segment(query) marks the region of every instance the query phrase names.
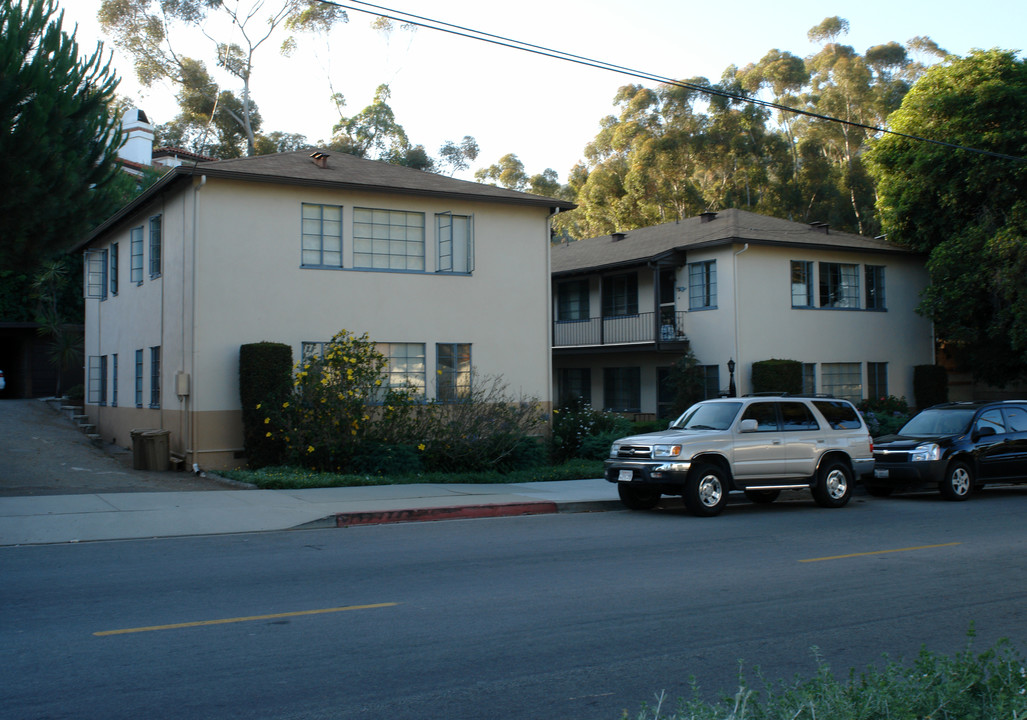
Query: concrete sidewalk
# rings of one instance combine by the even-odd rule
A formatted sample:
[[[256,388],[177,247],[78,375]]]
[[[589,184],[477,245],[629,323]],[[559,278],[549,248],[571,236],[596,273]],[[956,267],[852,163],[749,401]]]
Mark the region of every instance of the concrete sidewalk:
[[[426,484],[296,490],[237,490],[190,492],[152,492],[0,497],[0,546],[78,542],[271,531],[305,527],[342,527],[365,524],[621,509],[615,486],[603,479],[512,484]]]

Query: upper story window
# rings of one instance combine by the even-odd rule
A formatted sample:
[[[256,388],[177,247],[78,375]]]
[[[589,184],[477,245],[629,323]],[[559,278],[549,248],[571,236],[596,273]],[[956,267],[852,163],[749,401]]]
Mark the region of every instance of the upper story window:
[[[307,267],[342,267],[342,206],[302,203],[302,214],[301,265]]]
[[[819,267],[819,284],[820,306],[824,308],[833,308],[860,309],[860,294],[858,265],[854,264],[830,263],[820,262]]]
[[[425,271],[425,221],[423,213],[363,208],[355,208],[353,225],[354,267],[370,269]]]
[[[473,269],[473,220],[472,216],[456,215],[447,212],[436,215],[436,228],[438,259],[437,271],[451,273],[470,273]]]
[[[813,261],[791,261],[791,301],[792,307],[814,307],[813,280]]]
[[[628,274],[604,277],[602,287],[602,313],[604,317],[613,317],[633,315],[638,315],[638,291],[637,274]]]
[[[590,314],[589,299],[589,284],[588,280],[563,281],[557,285],[557,321],[580,321],[589,319]]]
[[[885,281],[885,266],[866,265],[864,268],[866,285],[865,290],[865,307],[869,310],[886,310]]]
[[[137,284],[142,284],[143,280],[143,228],[141,226],[130,230],[130,281]]]
[[[110,250],[109,275],[109,289],[112,296],[118,295],[118,274],[119,252],[119,243],[112,243]]]
[[[688,264],[689,280],[689,310],[712,308],[717,307],[717,292],[716,261],[712,260]]]
[[[162,223],[162,215],[157,215],[150,218],[149,223],[149,274],[152,279],[161,276]]]
[[[108,286],[108,250],[86,250],[84,254],[85,289],[85,298],[105,300],[107,296]]]

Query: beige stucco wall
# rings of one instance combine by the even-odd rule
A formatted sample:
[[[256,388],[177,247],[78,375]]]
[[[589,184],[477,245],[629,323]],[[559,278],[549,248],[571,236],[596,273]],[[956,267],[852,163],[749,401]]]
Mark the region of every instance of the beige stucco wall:
[[[113,413],[93,406],[87,413],[110,418],[97,423],[103,436],[129,442],[123,430],[133,423],[172,430],[172,448],[185,452],[207,467],[224,467],[242,448],[238,379],[239,345],[267,340],[291,345],[297,361],[304,341],[326,341],[341,329],[368,334],[374,341],[425,343],[429,397],[434,395],[435,343],[471,343],[473,365],[478,373],[502,375],[511,393],[550,402],[548,208],[426,198],[415,196],[236,182],[208,178],[153,205],[93,248],[104,249],[113,240],[121,244],[120,294],[115,298],[87,301],[87,355],[119,354],[119,405],[134,405],[134,350],[144,348],[144,405],[149,404],[149,346],[162,346],[162,397],[160,410],[145,408],[132,413]],[[353,207],[421,212],[425,213],[425,273],[353,270]],[[343,213],[343,269],[301,268],[301,203],[342,205]],[[474,215],[475,269],[470,275],[435,274],[435,213]],[[163,212],[163,277],[151,281],[147,272],[142,287],[129,284],[129,230],[156,212]],[[176,374],[189,375],[189,395],[176,395]],[[144,240],[146,264],[149,260],[148,235]]]

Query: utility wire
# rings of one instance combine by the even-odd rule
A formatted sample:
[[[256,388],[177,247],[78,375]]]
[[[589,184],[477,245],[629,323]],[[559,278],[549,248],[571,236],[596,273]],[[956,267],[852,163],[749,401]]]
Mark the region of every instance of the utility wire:
[[[758,98],[740,95],[706,85],[698,85],[623,66],[525,42],[414,14],[389,8],[360,0],[350,0],[346,3],[329,0],[318,0],[323,4],[357,12],[381,17],[406,24],[433,30],[513,49],[664,84],[744,103],[858,128],[877,133],[882,133],[992,157],[1027,163],[1027,158],[1020,157],[913,135],[791,107]],[[367,7],[357,7],[350,3],[354,3]]]

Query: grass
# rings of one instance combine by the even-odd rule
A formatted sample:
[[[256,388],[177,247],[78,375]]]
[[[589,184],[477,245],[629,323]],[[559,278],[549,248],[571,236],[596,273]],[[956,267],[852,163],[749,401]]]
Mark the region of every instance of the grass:
[[[693,683],[691,700],[680,699],[674,709],[663,707],[669,702],[663,693],[657,696],[655,707],[645,704],[635,717],[624,713],[621,720],[1027,720],[1027,671],[1023,658],[1006,639],[980,655],[971,651],[973,632],[971,628],[968,648],[952,657],[942,656],[922,650],[914,662],[907,665],[886,659],[883,668],[872,666],[859,673],[851,670],[845,682],[837,679],[818,655],[815,677],[772,686],[761,678],[763,690],[754,690],[740,677],[738,692],[714,704],[701,700],[699,688]]]
[[[428,483],[433,484],[471,484],[516,483],[603,478],[603,461],[571,460],[557,466],[549,466],[500,474],[495,472],[425,473],[406,475],[372,475],[344,474],[317,472],[295,467],[272,467],[255,470],[225,470],[217,474],[236,480],[252,484],[261,489],[296,489]]]

